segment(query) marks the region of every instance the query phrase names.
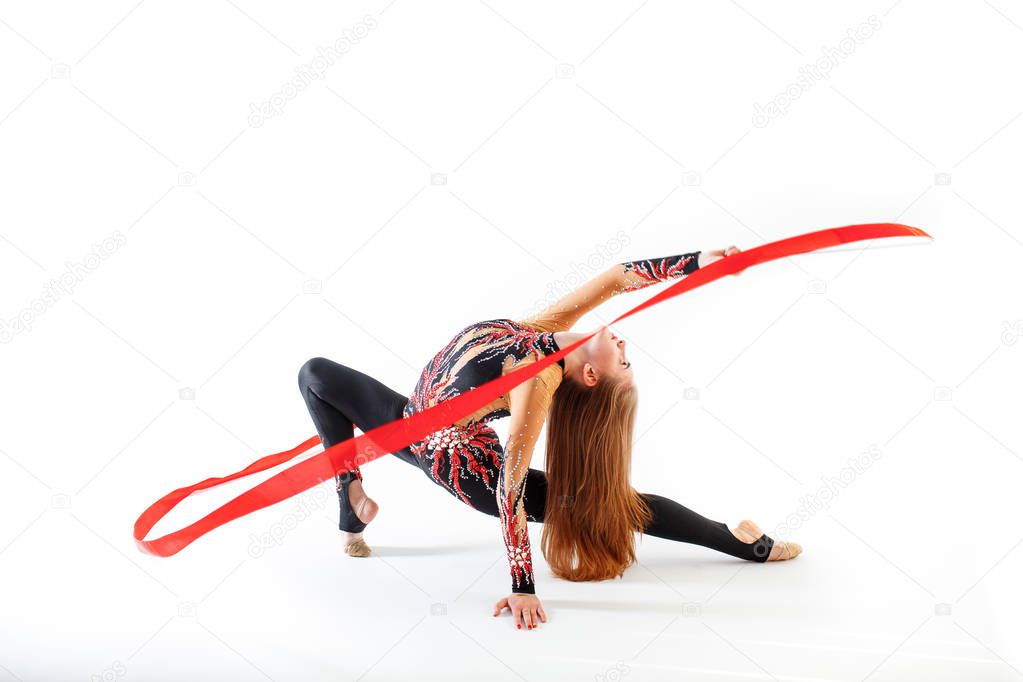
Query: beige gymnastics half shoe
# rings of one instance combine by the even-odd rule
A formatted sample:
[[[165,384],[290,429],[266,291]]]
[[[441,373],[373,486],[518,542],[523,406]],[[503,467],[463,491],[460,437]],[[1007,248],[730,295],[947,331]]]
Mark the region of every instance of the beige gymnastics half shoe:
[[[802,553],[802,549],[801,545],[795,542],[781,541],[775,542],[775,546],[780,546],[781,550],[777,556],[773,558],[768,557],[768,561],[783,561],[795,558],[797,556]]]
[[[366,543],[361,533],[357,534],[351,534],[345,545],[345,551],[349,556],[356,557],[369,557],[372,551]]]

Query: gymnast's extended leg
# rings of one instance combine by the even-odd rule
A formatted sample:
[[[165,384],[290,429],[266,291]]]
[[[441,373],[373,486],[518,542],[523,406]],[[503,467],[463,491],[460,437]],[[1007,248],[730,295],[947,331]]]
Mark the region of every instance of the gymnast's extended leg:
[[[801,547],[795,542],[776,542],[750,521],[744,520],[732,531],[726,524],[709,519],[668,498],[654,494],[641,494],[652,512],[652,518],[643,534],[671,540],[704,546],[748,561],[763,562],[793,558],[801,552]],[[524,494],[527,519],[541,523],[544,519],[547,487],[545,472],[530,468],[527,475]]]
[[[301,368],[298,377],[299,387],[315,426],[325,448],[353,437],[355,426],[364,432],[400,418],[407,399],[371,376],[322,357],[309,359]],[[360,536],[368,522],[374,518],[378,509],[376,503],[367,496],[362,488],[362,472],[358,468],[336,477],[340,511],[339,529],[348,533],[346,551],[352,556],[369,556],[370,550]],[[418,462],[414,454],[405,447],[392,454],[418,468]]]
[[[777,542],[748,520],[742,521],[735,530],[730,530],[726,524],[709,519],[668,498],[653,494],[642,494],[654,516],[643,534],[704,546],[749,561],[762,562],[794,558],[802,549],[795,542]]]

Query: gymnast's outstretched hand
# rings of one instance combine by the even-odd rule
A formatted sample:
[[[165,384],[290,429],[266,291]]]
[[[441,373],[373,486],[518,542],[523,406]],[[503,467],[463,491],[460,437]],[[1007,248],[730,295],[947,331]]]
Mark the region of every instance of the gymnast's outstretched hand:
[[[514,621],[517,628],[521,629],[524,623],[527,629],[534,629],[542,622],[547,623],[547,618],[540,601],[535,594],[529,594],[513,593],[497,602],[493,615],[498,616],[506,608],[510,609],[514,617]]]
[[[698,266],[701,268],[710,263],[740,252],[738,248],[732,245],[722,249],[701,251],[698,257]],[[732,274],[735,276],[739,275],[743,271],[740,271]]]

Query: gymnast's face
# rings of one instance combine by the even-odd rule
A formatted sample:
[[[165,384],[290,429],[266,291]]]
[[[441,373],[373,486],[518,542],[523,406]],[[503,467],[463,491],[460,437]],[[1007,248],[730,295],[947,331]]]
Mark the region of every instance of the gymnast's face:
[[[626,356],[626,342],[620,338],[609,328],[605,328],[586,342],[583,347],[586,351],[586,360],[583,367],[583,383],[587,386],[592,386],[602,379],[609,378],[631,384],[634,378],[630,360]]]

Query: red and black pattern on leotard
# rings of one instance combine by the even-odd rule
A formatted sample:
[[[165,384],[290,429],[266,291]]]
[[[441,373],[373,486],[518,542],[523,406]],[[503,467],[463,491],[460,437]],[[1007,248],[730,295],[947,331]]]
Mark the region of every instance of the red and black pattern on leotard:
[[[465,503],[474,507],[471,491],[463,488],[463,482],[470,477],[492,494],[495,490],[495,478],[502,465],[500,441],[493,429],[484,421],[473,421],[464,426],[454,425],[432,434],[410,448],[422,461],[430,463],[429,476]]]
[[[501,318],[474,323],[460,330],[432,359],[423,370],[405,409],[405,416],[419,412],[501,376],[506,359],[511,356],[516,363],[531,355],[537,359],[559,350],[552,333],[539,332],[506,318]],[[499,408],[477,420],[487,422],[510,415],[506,408]],[[455,366],[469,352],[475,352],[474,356],[455,372]],[[563,359],[558,364],[564,367]]]
[[[513,592],[534,592],[531,556],[527,531],[516,530],[514,511],[524,498],[524,479],[515,483],[515,490],[507,490],[509,482],[505,481],[505,451],[489,422],[511,414],[507,407],[498,407],[464,425],[452,425],[410,445],[410,450],[420,459],[420,466],[429,477],[467,505],[500,518],[512,576]],[[514,364],[531,356],[538,359],[559,349],[552,333],[536,331],[505,317],[474,323],[460,330],[426,365],[402,413],[407,417],[468,391],[502,375],[505,363],[510,356]]]
[[[642,278],[642,281],[630,285],[625,288],[626,291],[632,291],[646,287],[656,283],[681,277],[689,274],[698,269],[698,257],[701,251],[654,259],[640,260],[623,263],[627,271],[631,271]]]

